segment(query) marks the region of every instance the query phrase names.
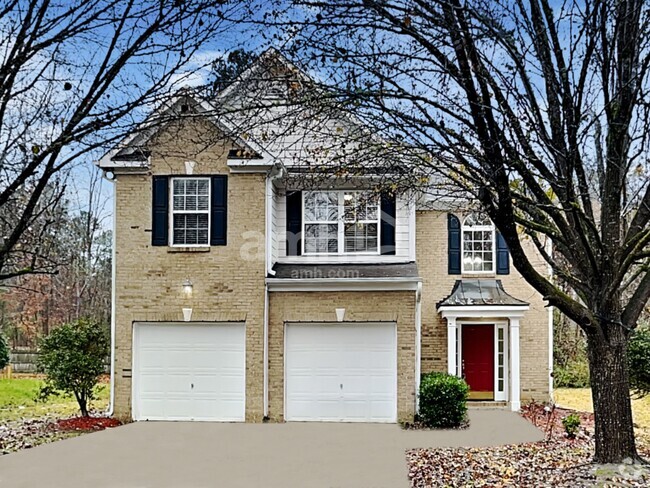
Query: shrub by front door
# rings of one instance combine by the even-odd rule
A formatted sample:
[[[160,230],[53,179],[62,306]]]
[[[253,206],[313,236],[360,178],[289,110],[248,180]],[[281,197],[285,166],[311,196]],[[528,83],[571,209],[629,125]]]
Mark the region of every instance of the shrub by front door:
[[[494,325],[464,325],[462,327],[462,376],[468,384],[470,389],[469,398],[473,400],[494,400]]]

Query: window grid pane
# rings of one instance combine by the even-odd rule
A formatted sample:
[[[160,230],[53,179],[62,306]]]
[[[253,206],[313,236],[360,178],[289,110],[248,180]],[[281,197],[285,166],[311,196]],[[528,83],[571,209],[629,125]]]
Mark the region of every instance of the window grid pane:
[[[172,183],[172,245],[209,245],[210,180],[206,178],[173,178]]]
[[[321,253],[330,254],[367,252],[377,253],[379,248],[379,201],[376,196],[367,192],[351,191],[312,191],[304,193],[304,247],[305,253]]]
[[[489,226],[486,230],[485,221],[482,217],[476,217],[472,215],[465,219],[463,231],[463,272],[492,272],[494,269],[494,230]],[[476,222],[476,226],[472,225]]]

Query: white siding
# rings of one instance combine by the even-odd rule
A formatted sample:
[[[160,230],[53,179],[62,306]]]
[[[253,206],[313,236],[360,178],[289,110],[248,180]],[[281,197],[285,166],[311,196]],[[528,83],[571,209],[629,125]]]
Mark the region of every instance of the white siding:
[[[273,197],[271,202],[272,208],[272,217],[270,226],[271,238],[271,260],[272,264],[278,261],[280,242],[284,242],[284,237],[280,233],[279,222],[277,216],[282,206],[280,202],[279,190],[274,186],[272,186]],[[281,211],[285,213],[285,210]]]
[[[348,263],[353,262],[399,262],[414,261],[416,257],[411,255],[410,236],[416,230],[409,225],[414,225],[415,219],[410,219],[409,212],[413,210],[413,205],[409,205],[410,201],[407,197],[401,196],[397,197],[395,234],[396,244],[396,254],[388,256],[350,255],[351,254],[335,255],[301,256],[286,256],[286,241],[284,237],[286,232],[286,199],[284,190],[278,190],[275,198],[274,219],[273,227],[276,231],[277,261],[282,262],[321,263],[344,262]]]

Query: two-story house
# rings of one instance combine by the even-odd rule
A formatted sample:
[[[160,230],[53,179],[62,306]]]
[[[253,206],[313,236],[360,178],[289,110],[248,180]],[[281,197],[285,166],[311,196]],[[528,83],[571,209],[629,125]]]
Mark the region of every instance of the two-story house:
[[[265,87],[253,74],[269,65],[297,69],[273,49],[265,54],[216,99],[205,101],[183,91],[167,110],[175,110],[179,117],[130,137],[104,157],[98,165],[114,178],[115,202],[114,301],[112,366],[113,380],[112,403],[115,415],[141,420],[397,422],[414,419],[420,375],[435,370],[465,377],[471,389],[470,399],[518,410],[523,400],[548,398],[551,386],[551,316],[542,299],[514,270],[506,247],[491,222],[478,211],[429,202],[426,196],[377,190],[371,178],[341,179],[335,175],[309,179],[297,161],[309,158],[309,148],[296,133],[269,141],[267,123],[239,132],[236,121],[254,119],[255,113],[214,116],[214,106],[251,95],[249,85],[273,97],[283,97],[276,80]]]

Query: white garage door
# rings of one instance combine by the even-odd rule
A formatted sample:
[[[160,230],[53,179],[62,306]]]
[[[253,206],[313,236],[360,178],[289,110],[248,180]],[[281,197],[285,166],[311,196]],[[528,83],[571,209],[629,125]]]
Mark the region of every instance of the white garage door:
[[[292,421],[396,422],[396,363],[396,327],[394,323],[371,324],[344,324],[291,324],[286,326],[286,419]]]
[[[135,420],[189,420],[212,421],[243,421],[245,416],[245,324],[136,323],[134,332],[133,413]]]

